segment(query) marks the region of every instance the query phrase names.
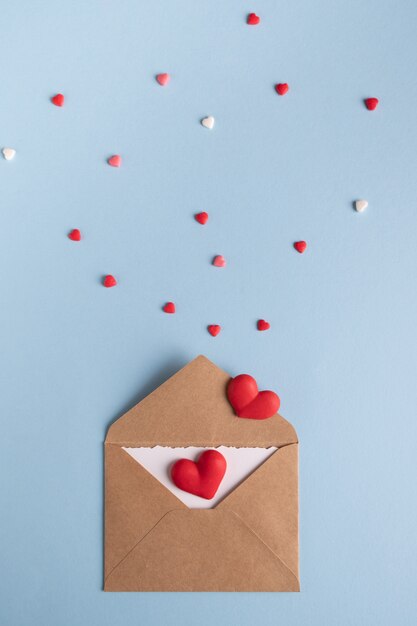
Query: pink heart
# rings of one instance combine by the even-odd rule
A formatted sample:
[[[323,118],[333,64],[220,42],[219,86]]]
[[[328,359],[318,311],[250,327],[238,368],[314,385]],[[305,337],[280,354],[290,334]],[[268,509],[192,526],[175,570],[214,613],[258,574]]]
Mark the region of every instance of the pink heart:
[[[226,266],[226,262],[225,258],[221,255],[218,255],[214,257],[212,264],[217,267],[224,267]]]
[[[108,164],[113,167],[120,167],[122,162],[122,159],[120,155],[112,155],[108,160]]]
[[[170,80],[170,75],[167,73],[160,73],[162,74],[158,74],[156,77],[157,82],[162,86],[163,86],[167,85]]]

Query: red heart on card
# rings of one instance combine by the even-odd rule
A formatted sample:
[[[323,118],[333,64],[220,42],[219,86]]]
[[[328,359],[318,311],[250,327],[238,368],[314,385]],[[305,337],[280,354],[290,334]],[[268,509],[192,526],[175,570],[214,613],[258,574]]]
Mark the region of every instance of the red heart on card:
[[[81,239],[81,233],[79,229],[74,229],[68,234],[68,238],[73,241],[80,241]]]
[[[162,86],[163,86],[167,85],[170,79],[170,75],[167,73],[160,73],[162,74],[158,74],[156,77],[157,82]]]
[[[214,337],[215,337],[219,334],[221,330],[221,326],[219,325],[213,324],[215,325],[209,325],[207,328],[209,333]]]
[[[173,466],[171,470],[171,476],[174,483],[178,488],[192,494],[209,500],[214,497],[226,472],[227,464],[225,457],[216,450],[206,450],[200,456],[197,462],[186,459],[179,459]]]
[[[299,242],[295,242],[294,245],[295,250],[301,254],[304,253],[307,247],[307,243],[304,241],[297,241]]]
[[[379,103],[379,102],[378,98],[372,97],[364,100],[365,104],[367,109],[372,111],[376,109]]]
[[[254,13],[250,13],[247,18],[247,24],[250,25],[258,25],[260,22],[260,17],[258,16]]]
[[[164,305],[163,310],[164,312],[170,314],[174,314],[176,311],[175,304],[172,302],[168,302]]]
[[[121,166],[122,159],[120,155],[112,155],[108,160],[108,164],[113,167],[117,167],[117,168]]]
[[[241,374],[232,379],[229,383],[227,389],[227,397],[237,416],[243,418],[256,419],[260,420],[269,418],[276,414],[280,406],[280,400],[277,394],[272,391],[259,391],[256,380],[248,374]]]
[[[51,102],[56,106],[61,107],[64,105],[64,101],[65,101],[64,95],[59,93],[60,94],[57,94],[51,98]]]
[[[259,319],[257,323],[257,329],[260,331],[265,331],[270,329],[270,323],[262,319]]]
[[[285,95],[289,90],[289,85],[286,83],[279,83],[281,84],[276,84],[275,87],[276,92],[281,96]]]
[[[194,216],[197,222],[203,225],[204,225],[207,223],[209,216],[207,212],[200,212]]]

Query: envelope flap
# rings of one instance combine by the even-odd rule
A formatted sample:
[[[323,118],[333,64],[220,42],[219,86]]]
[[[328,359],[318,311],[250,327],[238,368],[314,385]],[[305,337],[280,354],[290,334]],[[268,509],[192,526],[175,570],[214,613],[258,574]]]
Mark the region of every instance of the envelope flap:
[[[278,447],[297,442],[297,436],[292,425],[278,414],[269,419],[263,420],[243,419],[236,417],[227,399],[226,390],[230,376],[203,356],[199,356],[169,379],[123,416],[111,425],[105,442],[127,447],[151,447],[156,445],[174,447],[189,446],[212,447],[223,445],[237,447]]]
[[[232,512],[215,509],[208,511],[189,510],[168,512],[160,521],[111,573],[105,580],[105,591],[194,591],[299,591],[299,580],[272,551]]]
[[[221,502],[217,505],[216,510],[227,510],[231,511],[244,521],[282,560],[298,578],[298,444],[292,444],[279,449],[242,483]]]

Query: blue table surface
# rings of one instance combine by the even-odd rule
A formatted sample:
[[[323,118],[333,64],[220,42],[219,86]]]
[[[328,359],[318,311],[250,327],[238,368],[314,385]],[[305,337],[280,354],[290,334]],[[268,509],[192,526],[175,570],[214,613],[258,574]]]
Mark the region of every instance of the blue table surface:
[[[414,626],[417,619],[416,357],[417,93],[417,4],[412,0],[320,0],[232,2],[98,0],[63,2],[23,0],[2,3],[0,74],[0,146],[17,149],[14,161],[0,160],[1,234],[1,426],[0,621],[4,626],[251,625]],[[251,372],[263,387],[278,390],[282,400],[282,414],[294,424],[300,437],[301,594],[105,594],[102,590],[103,441],[109,424],[200,352],[231,373]],[[118,278],[118,287],[104,290],[100,278],[109,272]],[[362,99],[376,95],[381,102],[376,112],[367,112]],[[216,253],[225,255],[228,267],[220,271],[209,264]],[[356,213],[351,204],[359,197],[370,201],[366,213]],[[59,91],[67,96],[64,108],[54,107],[48,99]],[[262,18],[259,27],[246,26],[246,14],[253,10]],[[171,84],[161,88],[154,79],[158,72],[170,72]],[[110,168],[105,161],[111,154],[122,154],[122,168]],[[76,226],[84,233],[81,243],[68,241],[67,232]],[[204,210],[211,216],[204,228],[194,221],[193,213]],[[291,244],[302,238],[309,243],[305,255],[296,254]],[[273,89],[277,82],[289,82],[290,93],[280,98]],[[160,308],[168,300],[176,301],[177,315],[165,315]],[[215,129],[208,131],[199,124],[206,114],[216,117]],[[205,328],[210,323],[222,324],[222,333],[213,339]],[[272,323],[269,332],[256,332],[258,317]]]

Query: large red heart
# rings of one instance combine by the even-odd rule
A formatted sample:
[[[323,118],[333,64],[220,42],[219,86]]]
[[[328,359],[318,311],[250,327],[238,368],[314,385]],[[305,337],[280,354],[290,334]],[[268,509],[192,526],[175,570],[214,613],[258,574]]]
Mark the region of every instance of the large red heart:
[[[277,394],[272,391],[259,391],[256,380],[248,374],[241,374],[232,379],[229,383],[227,389],[227,396],[237,416],[242,418],[257,419],[265,419],[271,417],[276,414],[280,406],[280,400]]]
[[[192,494],[209,500],[214,497],[226,472],[227,464],[225,457],[216,450],[206,450],[200,456],[197,462],[186,459],[179,459],[173,466],[171,470],[171,477],[176,486],[182,490]]]

